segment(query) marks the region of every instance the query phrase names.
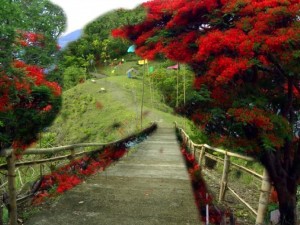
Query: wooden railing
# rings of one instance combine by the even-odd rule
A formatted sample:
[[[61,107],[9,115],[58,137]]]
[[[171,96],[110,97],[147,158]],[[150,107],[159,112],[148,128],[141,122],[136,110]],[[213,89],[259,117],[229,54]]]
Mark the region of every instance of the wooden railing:
[[[54,156],[54,157],[28,161],[15,161],[15,157],[12,153],[12,149],[6,149],[0,153],[0,157],[6,157],[6,163],[0,165],[0,170],[7,170],[6,174],[7,180],[0,187],[2,190],[4,186],[8,185],[8,189],[10,216],[10,225],[17,225],[17,200],[19,200],[21,200],[31,195],[25,196],[20,197],[22,198],[17,199],[16,184],[16,172],[19,172],[17,167],[26,166],[30,166],[52,162],[67,159],[71,161],[77,157],[87,154],[91,154],[104,148],[108,146],[117,146],[123,143],[128,143],[134,141],[136,137],[144,134],[148,134],[155,130],[158,125],[154,123],[149,126],[141,131],[119,140],[111,142],[105,143],[83,143],[57,147],[49,148],[35,148],[27,149],[22,155],[38,155],[42,156],[48,154],[55,154],[69,152],[61,156]],[[86,148],[97,147],[94,149],[88,149]]]
[[[199,165],[203,168],[203,164],[202,163],[205,157],[209,158],[215,161],[221,162],[223,165],[223,169],[221,178],[220,183],[220,188],[218,200],[220,202],[224,201],[226,190],[228,190],[240,201],[254,214],[256,215],[256,225],[260,225],[264,224],[264,219],[268,205],[271,188],[271,186],[268,174],[266,170],[264,170],[263,174],[259,174],[256,172],[250,169],[232,162],[230,161],[231,157],[233,157],[244,160],[249,161],[255,161],[253,158],[221,149],[212,147],[206,144],[197,144],[192,141],[187,133],[183,129],[178,127],[175,121],[175,128],[178,129],[180,135],[183,141],[197,160]],[[228,178],[229,170],[231,166],[232,166],[253,176],[261,180],[261,185],[260,196],[258,204],[258,209],[256,210],[233,190],[228,184]],[[214,155],[209,153],[208,150],[224,155],[224,158],[218,157]]]

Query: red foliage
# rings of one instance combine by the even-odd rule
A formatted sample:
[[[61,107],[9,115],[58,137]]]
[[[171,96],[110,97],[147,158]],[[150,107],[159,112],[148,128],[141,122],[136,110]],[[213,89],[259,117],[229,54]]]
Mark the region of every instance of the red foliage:
[[[204,100],[200,103],[188,108],[189,115],[193,115],[193,119],[205,128],[205,132],[213,142],[219,143],[213,136],[229,139],[231,145],[240,149],[246,153],[252,152],[254,157],[261,161],[267,169],[273,182],[289,184],[280,186],[283,195],[292,197],[295,185],[300,176],[300,170],[295,169],[300,158],[299,143],[294,137],[299,134],[298,121],[300,109],[300,80],[299,76],[300,40],[300,28],[299,24],[300,10],[300,0],[204,0],[200,1],[188,0],[179,0],[169,1],[153,0],[143,4],[148,13],[146,19],[140,24],[124,27],[114,31],[114,35],[131,40],[136,46],[136,52],[144,57],[148,56],[152,59],[156,54],[162,54],[173,60],[186,63],[195,71],[194,87],[198,90],[204,87],[210,92],[210,101]],[[294,214],[284,215],[289,210],[280,212],[286,219]],[[279,198],[283,201],[288,201],[288,198]],[[289,223],[293,224],[293,217]],[[291,185],[291,176],[293,181]]]
[[[69,164],[60,168],[48,175],[44,175],[40,188],[34,198],[32,204],[40,204],[45,198],[55,196],[56,194],[60,194],[70,189],[79,184],[83,181],[85,177],[97,173],[95,172],[103,171],[107,167],[113,162],[121,158],[125,154],[127,150],[123,147],[116,148],[108,147],[103,151],[92,156],[85,156],[80,159],[74,160]]]
[[[262,110],[255,107],[252,109],[247,109],[243,108],[231,109],[228,111],[229,114],[234,117],[234,119],[240,122],[251,124],[260,129],[265,130],[272,130],[273,128],[273,124],[268,116],[268,114]]]
[[[58,107],[53,99],[59,99],[61,92],[61,87],[55,82],[48,81],[43,73],[43,70],[37,66],[28,65],[21,61],[15,60],[12,64],[13,74],[7,75],[1,73],[0,80],[0,112],[3,116],[10,112],[12,116],[16,116],[15,119],[21,123],[24,123],[24,120],[31,120],[27,122],[32,124],[32,119],[34,118],[39,121],[39,125],[42,126],[41,119],[55,113]],[[12,146],[15,150],[17,157],[35,140],[36,135],[31,133],[39,129],[36,127],[28,126],[28,132],[18,136],[19,137],[12,137]],[[37,87],[44,87],[49,89],[50,93],[47,99],[40,99],[41,97],[36,93]],[[30,113],[25,114],[24,118],[19,114],[20,110],[25,110]],[[33,42],[37,37],[33,35],[29,35],[28,39]],[[50,119],[45,123],[51,123]],[[22,127],[23,130],[27,128]],[[20,128],[13,128],[18,130]],[[32,114],[32,117],[28,116]]]
[[[18,35],[17,44],[19,44],[24,47],[35,46],[43,46],[43,42],[45,41],[45,38],[43,34],[36,33],[34,32],[30,32],[26,31],[18,30]]]

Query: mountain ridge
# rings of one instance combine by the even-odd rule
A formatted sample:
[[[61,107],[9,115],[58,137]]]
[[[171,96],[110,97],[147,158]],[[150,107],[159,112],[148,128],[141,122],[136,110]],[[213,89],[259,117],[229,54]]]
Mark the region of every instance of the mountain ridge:
[[[58,44],[61,48],[65,48],[69,43],[78,39],[81,37],[83,29],[82,31],[82,29],[78,29],[76,30],[71,32],[58,38]]]

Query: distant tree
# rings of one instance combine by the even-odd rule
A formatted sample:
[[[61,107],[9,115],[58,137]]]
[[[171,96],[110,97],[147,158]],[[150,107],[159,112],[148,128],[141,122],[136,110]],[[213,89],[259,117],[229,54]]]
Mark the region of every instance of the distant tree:
[[[18,51],[17,57],[22,60],[28,64],[38,65],[44,68],[50,67],[54,64],[58,64],[56,60],[59,53],[59,47],[57,44],[57,40],[60,34],[64,31],[66,23],[66,18],[64,13],[61,8],[53,4],[48,0],[17,0],[19,6],[22,10],[18,16],[22,18],[18,27],[18,34],[21,40],[23,40],[22,45],[22,51]]]
[[[87,25],[84,29],[82,37],[78,40],[69,44],[63,52],[64,57],[63,64],[66,67],[73,66],[82,67],[88,70],[94,70],[94,66],[90,67],[89,58],[93,55],[95,64],[102,64],[106,61],[110,61],[112,59],[123,57],[127,52],[129,46],[129,42],[125,40],[114,40],[111,35],[111,29],[116,28],[122,25],[129,24],[135,24],[142,21],[145,16],[145,11],[141,7],[134,10],[130,10],[120,9],[109,12],[105,15],[101,16],[92,22]]]
[[[210,138],[210,141],[255,157],[266,167],[279,198],[279,208],[281,216],[280,224],[296,225],[296,192],[300,177],[300,143],[298,126],[300,105],[300,68],[299,64],[300,54],[300,4],[298,0],[279,1],[275,0],[205,0],[201,1],[187,0],[177,0],[171,1],[153,0],[143,4],[148,12],[147,17],[141,24],[125,26],[112,32],[114,36],[123,37],[133,41],[136,46],[136,52],[144,58],[153,59],[159,53],[173,60],[188,64],[196,74],[194,85],[199,91],[204,90],[209,96],[193,106],[188,106],[190,115],[198,125],[202,127]]]

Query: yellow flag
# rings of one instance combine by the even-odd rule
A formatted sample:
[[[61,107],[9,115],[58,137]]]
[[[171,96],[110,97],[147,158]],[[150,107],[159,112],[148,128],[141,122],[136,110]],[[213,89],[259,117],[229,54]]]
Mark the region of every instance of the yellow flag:
[[[138,63],[139,65],[143,65],[148,63],[147,59],[145,60],[139,60]]]

